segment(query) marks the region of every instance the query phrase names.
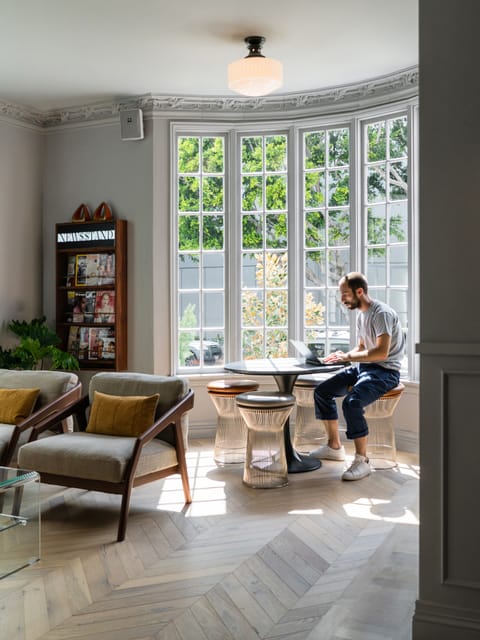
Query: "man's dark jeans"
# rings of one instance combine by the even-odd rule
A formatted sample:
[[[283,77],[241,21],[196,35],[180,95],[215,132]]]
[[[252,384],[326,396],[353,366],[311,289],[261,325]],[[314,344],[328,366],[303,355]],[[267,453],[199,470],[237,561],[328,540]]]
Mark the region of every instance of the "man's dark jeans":
[[[368,426],[364,414],[364,408],[379,398],[385,393],[398,385],[400,377],[399,372],[373,363],[362,363],[357,366],[350,366],[318,385],[314,391],[315,415],[317,419],[330,420],[338,419],[337,405],[334,398],[344,396],[342,407],[347,427],[346,436],[350,439],[354,439],[368,435]]]

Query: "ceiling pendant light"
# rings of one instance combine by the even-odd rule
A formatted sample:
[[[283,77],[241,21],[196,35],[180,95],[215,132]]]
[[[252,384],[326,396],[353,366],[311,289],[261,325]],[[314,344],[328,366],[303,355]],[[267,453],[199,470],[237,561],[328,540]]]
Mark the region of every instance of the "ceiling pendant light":
[[[247,56],[228,65],[228,87],[232,90],[246,96],[261,96],[266,95],[281,87],[283,80],[283,70],[282,63],[274,59],[265,57],[261,52],[261,48],[265,41],[265,38],[261,36],[248,36],[244,40],[247,45],[249,52]]]

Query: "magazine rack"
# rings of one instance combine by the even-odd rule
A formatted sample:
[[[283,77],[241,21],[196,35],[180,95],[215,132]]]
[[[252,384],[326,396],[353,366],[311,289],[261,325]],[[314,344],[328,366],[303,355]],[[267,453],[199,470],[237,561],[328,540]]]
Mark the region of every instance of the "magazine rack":
[[[125,370],[127,365],[127,223],[124,219],[87,222],[62,223],[56,224],[56,330],[62,342],[61,348],[76,356],[82,369]]]

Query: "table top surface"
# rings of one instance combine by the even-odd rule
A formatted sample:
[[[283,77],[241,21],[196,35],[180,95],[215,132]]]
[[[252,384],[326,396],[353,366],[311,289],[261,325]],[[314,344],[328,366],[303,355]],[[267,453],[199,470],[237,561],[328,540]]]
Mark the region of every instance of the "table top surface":
[[[331,372],[341,369],[344,365],[335,364],[333,365],[315,365],[309,364],[298,358],[267,358],[263,359],[255,359],[232,362],[225,364],[224,368],[229,371],[237,373],[256,375],[298,375],[314,373]]]
[[[20,486],[26,483],[39,480],[40,476],[36,471],[26,470],[0,466],[0,490],[10,487]]]

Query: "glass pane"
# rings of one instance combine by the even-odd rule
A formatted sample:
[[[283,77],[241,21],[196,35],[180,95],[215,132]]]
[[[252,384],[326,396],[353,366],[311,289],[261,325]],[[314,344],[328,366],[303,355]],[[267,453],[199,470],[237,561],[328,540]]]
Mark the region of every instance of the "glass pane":
[[[408,312],[407,314],[408,306],[408,294],[407,290],[403,289],[389,289],[389,303],[395,310],[399,316],[400,321],[403,329],[406,330],[408,325]]]
[[[215,216],[205,215],[203,218],[203,248],[209,250],[222,250],[224,247],[224,219],[223,215]]]
[[[285,175],[266,176],[266,210],[286,210],[287,206],[287,179]]]
[[[191,367],[200,365],[199,353],[197,349],[195,349],[195,342],[199,340],[199,336],[193,331],[179,331],[178,365],[182,367],[187,366]]]
[[[407,202],[401,202],[388,205],[389,230],[390,242],[394,243],[397,242],[407,242],[408,238],[408,211]]]
[[[389,174],[390,198],[392,200],[407,199],[407,180],[408,176],[407,165],[407,160],[398,162],[392,163],[391,162]]]
[[[203,253],[203,281],[202,285],[204,288],[215,289],[220,289],[224,287],[224,253]]]
[[[286,330],[275,329],[277,330],[266,330],[266,350],[265,357],[272,358],[288,357],[288,336]]]
[[[305,207],[311,208],[315,208],[323,205],[325,201],[325,173],[323,172],[313,172],[305,174],[305,192],[304,196],[305,202]]]
[[[224,169],[224,139],[221,137],[207,137],[203,139],[203,171],[206,173],[222,173]]]
[[[242,172],[247,173],[258,172],[262,171],[263,165],[263,151],[262,136],[257,137],[249,137],[242,138]]]
[[[199,220],[198,216],[180,216],[178,220],[178,247],[180,251],[198,250],[200,241],[199,232]]]
[[[224,292],[207,292],[203,294],[203,320],[202,325],[205,327],[220,327],[224,325]]]
[[[325,246],[326,239],[325,236],[325,215],[321,212],[309,212],[305,214],[305,247],[321,247]]]
[[[199,138],[195,137],[180,137],[178,140],[178,173],[195,173],[199,171]]]
[[[179,274],[179,289],[198,289],[200,285],[200,261],[198,253],[191,255],[180,255],[178,260]]]
[[[386,302],[387,300],[387,290],[385,286],[382,287],[372,288],[369,285],[369,294],[371,298],[373,298],[382,302]]]
[[[265,312],[266,326],[286,326],[288,322],[287,312],[288,308],[287,291],[283,290],[276,291],[266,291],[266,305]]]
[[[386,137],[385,122],[378,122],[367,125],[367,161],[372,162],[386,159]]]
[[[225,345],[224,331],[215,329],[213,330],[207,330],[203,331],[203,343],[209,352],[205,360],[208,358],[214,360],[215,365],[222,365],[224,362],[224,343]]]
[[[266,159],[266,171],[285,171],[287,167],[287,138],[283,135],[279,135],[277,136],[267,136],[265,139],[266,147],[265,145]]]
[[[310,169],[325,167],[325,131],[318,131],[305,134],[304,139],[304,169]]]
[[[350,259],[350,250],[348,249],[328,249],[328,279],[326,284],[329,286],[336,286],[341,277],[350,271],[349,265]]]
[[[181,212],[199,212],[199,197],[200,189],[199,187],[200,183],[198,177],[188,176],[179,177],[178,184],[178,210]]]
[[[287,286],[288,268],[288,254],[286,253],[265,253],[265,286],[269,288],[281,288]],[[261,265],[257,270],[257,277],[259,277],[261,272]]]
[[[261,215],[244,215],[242,218],[242,249],[261,249],[263,246],[263,219]]]
[[[223,194],[224,196],[223,177],[203,177],[203,211],[224,211],[224,201]]]
[[[386,190],[385,169],[383,166],[367,167],[367,202],[370,203],[383,202],[386,198]]]
[[[348,170],[341,170],[337,171],[328,171],[328,204],[331,206],[343,206],[349,204],[349,174]]]
[[[384,244],[386,241],[386,207],[382,205],[369,207],[367,211],[367,240],[368,244]]]
[[[367,259],[367,279],[370,285],[374,286],[377,285],[383,285],[387,282],[386,277],[386,248],[374,248],[368,250]]]
[[[331,130],[328,132],[329,146],[329,161],[328,159],[329,166],[340,166],[349,164],[349,129],[340,129],[338,130]]]
[[[349,331],[342,331],[334,330],[328,332],[327,340],[328,352],[331,353],[338,350],[346,352],[350,349],[350,336]]]
[[[246,287],[252,288],[257,287],[257,260],[254,254],[249,253],[247,254],[242,254],[242,288],[248,288]]]
[[[263,292],[244,290],[242,293],[242,326],[247,327],[263,326]]]
[[[338,288],[328,290],[328,324],[331,326],[342,326],[349,325],[348,309],[342,304],[340,294]]]
[[[390,285],[401,285],[405,286],[408,285],[408,249],[406,245],[401,246],[395,245],[397,246],[391,246],[389,251],[390,261]]]
[[[287,245],[287,218],[286,214],[279,214],[277,215],[271,214],[266,215],[266,244],[267,248],[285,248]]]
[[[261,211],[263,207],[262,178],[263,177],[245,176],[242,179],[242,211]]]
[[[390,144],[389,142],[390,152],[390,158],[406,157],[408,152],[408,145],[407,118],[406,117],[391,120],[388,122],[389,128]]]
[[[179,303],[180,327],[185,328],[194,328],[199,326],[199,316],[198,312],[199,308],[199,293],[197,292],[179,293]]]
[[[348,210],[338,210],[340,211],[330,210],[328,216],[328,242],[330,246],[348,245],[350,241],[350,214]]]
[[[313,286],[322,287],[326,285],[325,266],[325,253],[324,249],[319,251],[308,251],[305,255],[305,286],[308,287]]]
[[[263,350],[264,346],[263,339],[263,331],[244,330],[242,333],[242,353],[243,359],[251,359],[263,357],[264,352]]]
[[[323,303],[324,295],[324,290],[316,290],[314,291],[306,291],[304,299],[305,318],[304,323],[306,327],[318,326],[322,326],[324,322],[325,307]]]

